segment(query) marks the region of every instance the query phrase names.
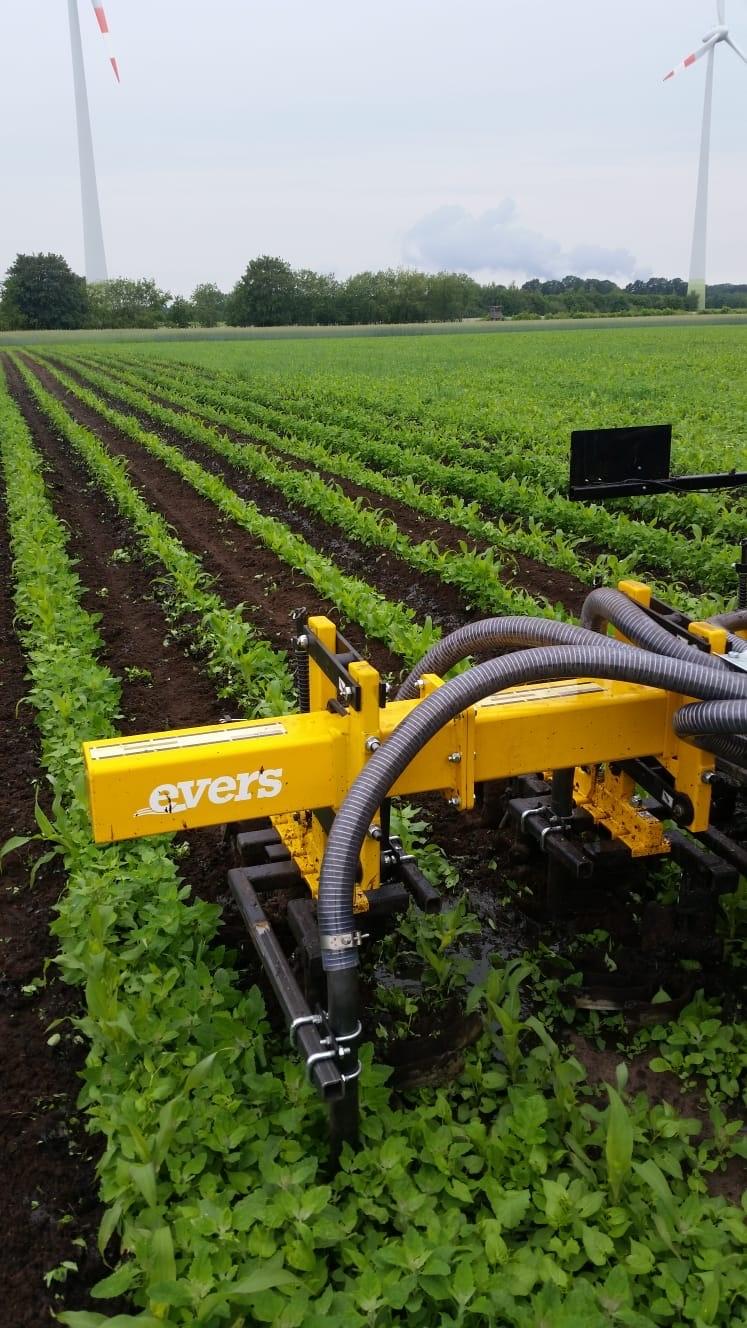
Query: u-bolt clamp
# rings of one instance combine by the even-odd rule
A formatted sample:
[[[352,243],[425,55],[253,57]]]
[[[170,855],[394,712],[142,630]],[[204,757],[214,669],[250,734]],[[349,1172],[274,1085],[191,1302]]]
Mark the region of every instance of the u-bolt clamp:
[[[325,1017],[321,1012],[295,1017],[289,1026],[289,1038],[291,1046],[295,1049],[297,1049],[296,1035],[299,1028],[310,1025],[319,1026],[323,1024]]]
[[[310,1055],[306,1060],[306,1068],[307,1078],[311,1081],[314,1066],[322,1062],[335,1060],[339,1062],[353,1055],[353,1045],[363,1033],[362,1023],[358,1020],[354,1029],[346,1034],[334,1035],[328,1031],[326,1036],[320,1039],[320,1045],[324,1049]],[[306,1024],[322,1025],[328,1030],[328,1016],[326,1012],[320,1011],[313,1015],[303,1016],[293,1021],[291,1028],[291,1038],[293,1042],[296,1029]],[[340,1076],[343,1083],[357,1079],[362,1071],[359,1059],[356,1068],[347,1074],[340,1072]]]
[[[362,1023],[358,1019],[355,1029],[346,1034],[339,1034],[334,1037],[338,1048],[339,1059],[353,1054],[353,1047],[347,1044],[355,1043],[360,1037],[363,1031]],[[362,1072],[362,1064],[358,1057],[356,1067],[348,1073],[341,1072],[341,1078],[344,1085],[357,1080]]]
[[[559,824],[549,824],[540,831],[539,838],[540,847],[544,852],[544,843],[547,836],[554,833],[562,832],[563,826]]]
[[[336,1058],[338,1053],[335,1048],[330,1049],[311,1054],[306,1061],[306,1069],[307,1077],[310,1083],[312,1077],[312,1073],[315,1065],[321,1062],[331,1060]],[[328,1041],[327,1038],[322,1041]]]
[[[545,810],[544,806],[540,805],[536,807],[525,809],[520,816],[520,832],[525,833],[524,827],[526,822],[529,818],[537,815],[541,812]]]
[[[355,1041],[362,1035],[363,1029],[361,1021],[357,1020],[356,1028],[351,1032],[346,1034],[339,1034],[335,1035],[335,1042],[338,1044],[346,1044]]]

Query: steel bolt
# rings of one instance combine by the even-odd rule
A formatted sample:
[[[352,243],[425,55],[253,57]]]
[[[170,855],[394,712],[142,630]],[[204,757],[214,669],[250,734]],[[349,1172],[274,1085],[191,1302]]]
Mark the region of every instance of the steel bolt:
[[[631,805],[635,808],[641,807],[643,803],[643,799],[640,795],[636,794],[631,797],[630,801]]]
[[[705,771],[701,774],[700,779],[703,784],[709,785],[717,781],[716,771],[710,770],[709,771]]]
[[[306,650],[309,645],[309,640],[308,635],[302,633],[296,640],[295,645],[297,649],[302,650]]]
[[[461,807],[461,799],[458,795],[454,795],[447,799],[447,805],[453,808],[457,809]]]
[[[368,836],[375,841],[380,841],[382,837],[382,831],[380,825],[373,824],[369,827]]]
[[[454,764],[460,764],[462,760],[462,756],[460,752],[453,752],[447,758],[449,763]]]
[[[366,739],[365,745],[366,751],[372,753],[376,751],[381,747],[381,740],[375,736],[371,736]]]

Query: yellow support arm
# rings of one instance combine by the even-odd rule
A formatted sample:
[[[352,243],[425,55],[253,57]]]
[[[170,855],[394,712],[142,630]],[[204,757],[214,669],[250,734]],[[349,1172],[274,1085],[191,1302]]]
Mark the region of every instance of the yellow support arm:
[[[362,710],[336,714],[323,710],[277,718],[84,743],[84,759],[95,841],[107,842],[280,814],[339,807],[378,742],[384,742],[419,701],[394,702],[378,707],[378,675],[368,664],[351,665],[362,687]],[[515,688],[487,699],[454,719],[419,753],[391,791],[395,795],[439,791],[466,810],[474,804],[474,783],[542,770],[589,766],[636,757],[655,756],[677,774],[677,787],[689,796],[696,813],[690,829],[706,829],[711,794],[701,775],[713,765],[710,756],[674,739],[671,726],[672,698],[662,690],[624,683],[579,680]],[[440,685],[440,678],[425,679],[424,693]]]

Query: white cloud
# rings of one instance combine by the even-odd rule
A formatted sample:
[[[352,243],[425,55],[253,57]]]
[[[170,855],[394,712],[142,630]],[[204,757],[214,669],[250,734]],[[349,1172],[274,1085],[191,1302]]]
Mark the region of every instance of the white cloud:
[[[403,250],[405,262],[431,269],[443,269],[551,279],[569,274],[629,279],[639,271],[634,255],[625,249],[610,249],[597,244],[581,244],[567,250],[557,241],[522,224],[514,201],[507,197],[496,207],[476,215],[457,205],[444,206],[424,216],[405,236]]]

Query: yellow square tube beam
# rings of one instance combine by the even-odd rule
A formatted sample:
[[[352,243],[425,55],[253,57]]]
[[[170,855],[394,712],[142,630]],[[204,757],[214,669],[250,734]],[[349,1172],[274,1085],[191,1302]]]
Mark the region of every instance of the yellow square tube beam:
[[[302,810],[340,805],[347,788],[346,769],[348,718],[321,711],[273,720],[216,725],[84,744],[84,760],[91,818],[96,842],[108,842]]]
[[[666,725],[670,722],[667,694],[659,689],[630,684],[591,680],[577,680],[567,683],[551,683],[511,689],[480,702],[475,708],[473,777],[476,782],[504,778],[539,770],[552,770],[634,757],[660,755],[667,741]],[[411,794],[428,789],[449,789],[459,796],[459,768],[472,757],[464,744],[464,716],[460,716],[441,731],[415,759],[394,786],[394,794]],[[413,703],[394,703],[382,713],[382,736],[385,740]]]
[[[264,721],[244,722],[83,744],[94,838],[100,843],[292,812],[340,806],[358,772],[370,757],[370,739],[385,741],[418,701],[393,702],[377,713],[336,715],[321,711]],[[701,781],[702,770],[709,768],[709,756],[674,740],[671,727],[672,698],[661,690],[622,683],[579,680],[513,689],[485,701],[452,721],[419,753],[391,790],[395,795],[442,791],[466,809],[474,804],[474,783],[540,770],[558,769],[642,756],[658,756],[687,767],[687,791],[697,809],[692,829],[706,827],[710,791]]]

